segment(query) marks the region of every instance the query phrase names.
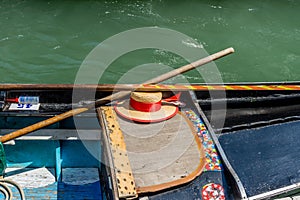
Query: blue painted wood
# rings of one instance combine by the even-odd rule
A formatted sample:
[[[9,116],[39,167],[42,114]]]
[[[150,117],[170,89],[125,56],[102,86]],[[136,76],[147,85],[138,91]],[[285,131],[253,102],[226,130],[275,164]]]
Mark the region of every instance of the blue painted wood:
[[[100,141],[90,141],[66,140],[62,141],[48,140],[15,140],[15,145],[5,145],[5,151],[7,155],[7,162],[9,167],[46,167],[55,168],[56,183],[45,187],[35,188],[26,188],[24,189],[27,199],[92,199],[102,199],[101,187],[100,182],[95,180],[93,183],[73,185],[62,181],[64,176],[63,167],[77,168],[76,167],[88,168],[95,167],[100,168],[101,150],[101,146]],[[22,118],[10,118],[0,117],[0,128],[17,128],[23,125],[24,126],[41,120],[41,118],[24,118],[25,121],[14,121]],[[68,119],[71,121],[64,121],[56,124],[51,128],[65,127],[70,128],[74,128],[71,122],[73,119]],[[8,172],[7,176],[21,173],[30,168],[24,168],[13,172]],[[35,182],[27,176],[23,178],[28,182]],[[80,175],[80,180],[85,180],[84,173]],[[97,121],[97,127],[100,131],[99,123]],[[8,124],[5,123],[8,119],[10,120]],[[79,174],[74,173],[75,178]],[[13,189],[16,195],[16,189]],[[0,193],[0,199],[3,199],[1,195]],[[98,172],[95,176],[99,176]],[[15,199],[19,199],[17,195]]]
[[[62,179],[62,175],[61,177],[62,169],[62,163],[61,152],[61,148],[60,146],[56,148],[56,165],[55,170],[56,168],[56,179],[59,183]]]
[[[59,141],[55,141],[51,140],[47,141],[41,140],[37,141],[25,140],[16,140],[16,145],[3,145],[6,153],[8,167],[54,167],[59,164],[63,167],[99,167],[101,158],[101,148],[100,141],[81,141],[75,140]],[[58,152],[56,151],[61,151],[60,161],[56,159],[58,159]],[[60,147],[60,150],[56,149]]]
[[[20,184],[23,188],[27,199],[39,199],[37,200],[46,199],[103,199],[99,174],[99,168],[67,168],[62,170],[62,181],[55,182],[54,177],[55,170],[52,168],[26,168],[20,169],[8,168],[7,179],[13,180]],[[14,199],[19,199],[17,189],[9,185],[13,192],[15,197]],[[0,199],[4,199],[3,195],[0,195]]]
[[[39,200],[46,199],[53,200],[57,200],[58,193],[57,190],[57,183],[54,184],[46,187],[45,187],[30,189],[24,189],[25,196],[27,200]],[[16,188],[10,187],[13,193],[13,200],[20,200],[20,197],[18,192]],[[0,194],[0,199],[4,199],[4,195]]]
[[[64,168],[71,167],[100,167],[101,152],[101,148],[100,141],[74,141],[71,140],[67,141],[61,141],[62,161],[62,167],[66,167]]]
[[[33,188],[28,188],[24,189],[25,196],[27,200],[40,200],[44,199],[57,200],[101,200],[103,199],[99,181],[93,183],[82,185],[74,185],[66,184],[62,182],[57,182],[53,184],[49,185],[45,187]],[[12,189],[14,196],[13,200],[19,200],[20,198],[17,189],[15,188],[9,187]],[[0,199],[4,199],[4,194],[3,196],[0,192]]]
[[[44,167],[42,166],[49,167],[55,167],[56,162],[55,157],[56,157],[56,153],[55,151],[58,146],[59,148],[59,141],[53,141],[55,140],[47,141],[41,141],[34,140],[30,141],[20,140],[15,140],[15,145],[4,145],[5,152],[6,152],[7,159],[7,163],[8,167]]]
[[[81,200],[79,199],[86,200],[86,199],[93,200],[101,200],[102,198],[102,194],[100,186],[100,181],[92,183],[83,185],[74,185],[66,184],[62,182],[58,182],[57,187],[58,192],[57,199],[76,199]]]

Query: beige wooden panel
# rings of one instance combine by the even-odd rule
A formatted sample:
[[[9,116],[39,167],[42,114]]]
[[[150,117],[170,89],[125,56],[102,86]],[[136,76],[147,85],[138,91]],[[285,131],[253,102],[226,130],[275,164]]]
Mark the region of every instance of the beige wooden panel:
[[[205,163],[204,152],[200,139],[196,135],[190,122],[183,114],[177,114],[176,116],[166,121],[155,123],[151,123],[147,124],[143,123],[136,123],[118,117],[118,121],[126,143],[127,151],[131,165],[138,193],[153,192],[168,188],[188,182],[197,177],[202,171]]]
[[[105,130],[107,135],[109,139],[108,143],[109,142],[115,174],[118,193],[119,198],[128,198],[137,196],[134,179],[126,149],[126,146],[122,132],[118,123],[116,114],[111,107],[107,106],[108,107],[101,107],[99,111],[103,113],[106,127]]]

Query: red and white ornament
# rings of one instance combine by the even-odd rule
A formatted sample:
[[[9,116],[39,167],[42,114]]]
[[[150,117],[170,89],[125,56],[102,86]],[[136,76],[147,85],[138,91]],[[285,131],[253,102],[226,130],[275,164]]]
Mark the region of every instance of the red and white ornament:
[[[225,200],[225,195],[223,187],[219,184],[212,183],[205,185],[202,189],[202,199],[205,200]]]

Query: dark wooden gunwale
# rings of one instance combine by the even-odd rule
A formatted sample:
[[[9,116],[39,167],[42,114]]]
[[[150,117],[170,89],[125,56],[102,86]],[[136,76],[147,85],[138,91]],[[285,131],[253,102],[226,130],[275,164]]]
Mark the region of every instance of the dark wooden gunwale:
[[[0,84],[0,90],[64,90],[83,89],[87,89],[101,91],[110,91],[131,90],[136,90],[134,89],[152,91],[157,89],[137,88],[141,85],[139,84]],[[250,82],[228,83],[192,83],[189,85],[210,86],[208,85],[215,86],[221,86],[225,85],[230,86],[237,85],[235,86],[244,85],[254,86],[257,85],[264,85],[268,86],[273,85],[277,86],[292,85],[300,85],[300,82],[295,81],[293,82]],[[172,88],[172,91],[180,91],[185,90],[187,89],[178,88],[174,87],[176,88]],[[166,89],[162,88],[158,90],[165,91],[169,91],[169,89]]]

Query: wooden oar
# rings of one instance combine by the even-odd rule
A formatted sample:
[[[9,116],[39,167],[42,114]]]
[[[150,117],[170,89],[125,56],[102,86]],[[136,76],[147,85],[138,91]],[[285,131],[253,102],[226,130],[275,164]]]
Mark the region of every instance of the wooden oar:
[[[74,109],[45,120],[24,128],[5,135],[1,137],[0,141],[3,143],[34,131],[55,123],[62,120],[75,115],[79,114],[95,107],[124,97],[130,94],[131,91],[121,91],[100,99],[95,101],[95,102],[88,105],[84,108],[80,108]],[[157,77],[147,81],[143,84],[153,84],[161,82],[183,73],[191,70],[210,62],[232,53],[234,52],[234,48],[228,48],[226,49],[206,57],[194,62],[173,70]]]

